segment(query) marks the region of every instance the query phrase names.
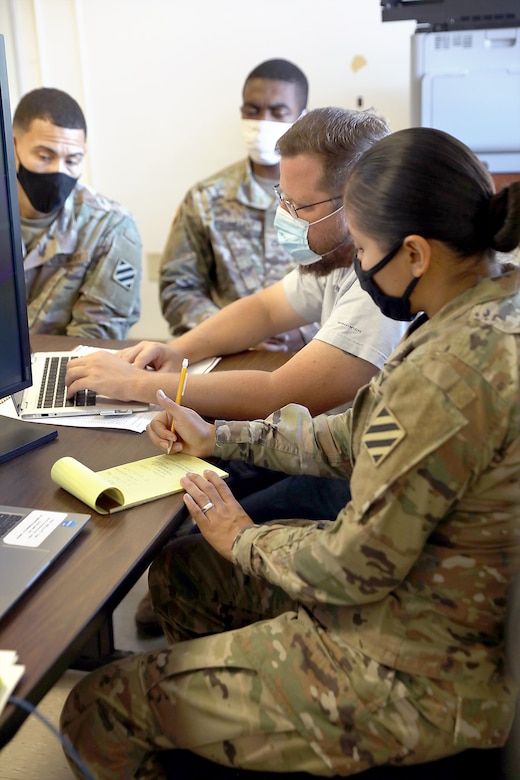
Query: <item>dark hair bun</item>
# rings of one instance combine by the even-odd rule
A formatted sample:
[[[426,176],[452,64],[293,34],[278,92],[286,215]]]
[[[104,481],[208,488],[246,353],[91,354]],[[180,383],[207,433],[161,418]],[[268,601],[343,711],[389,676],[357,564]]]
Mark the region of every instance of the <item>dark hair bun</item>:
[[[501,252],[510,252],[520,245],[520,182],[514,182],[491,197],[488,205],[487,218],[487,231],[490,238],[490,246],[494,249]]]

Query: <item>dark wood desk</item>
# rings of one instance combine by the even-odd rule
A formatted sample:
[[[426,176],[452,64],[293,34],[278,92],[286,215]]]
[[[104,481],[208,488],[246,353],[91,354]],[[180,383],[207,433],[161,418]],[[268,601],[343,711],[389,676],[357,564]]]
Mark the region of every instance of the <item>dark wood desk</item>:
[[[509,173],[491,174],[497,191],[498,193],[503,187],[507,186],[513,182],[520,181],[520,172],[513,173]]]
[[[113,611],[182,522],[185,510],[181,495],[177,494],[109,517],[97,514],[71,495],[54,484],[50,477],[51,466],[60,457],[70,455],[96,471],[132,460],[158,454],[146,435],[117,430],[58,427],[58,439],[0,465],[0,492],[2,503],[61,511],[90,512],[92,519],[78,538],[0,622],[0,648],[16,650],[26,671],[15,692],[17,696],[36,704],[75,660],[81,655],[84,648],[110,620]],[[272,370],[287,360],[287,354],[249,352],[227,358],[221,362],[220,369],[249,368]],[[79,343],[108,346],[121,346],[114,342],[89,341],[62,337],[40,336],[31,339],[33,351],[69,349]],[[0,749],[14,734],[27,715],[21,710],[8,706],[0,718]]]

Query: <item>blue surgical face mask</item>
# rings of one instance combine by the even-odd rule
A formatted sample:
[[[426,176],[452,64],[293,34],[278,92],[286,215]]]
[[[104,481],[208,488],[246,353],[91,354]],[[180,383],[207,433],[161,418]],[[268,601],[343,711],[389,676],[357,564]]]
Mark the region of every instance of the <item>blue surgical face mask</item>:
[[[402,321],[411,321],[416,316],[410,312],[410,303],[409,299],[413,290],[421,277],[415,277],[406,288],[402,296],[398,297],[385,294],[374,281],[373,276],[388,264],[396,255],[402,247],[402,240],[374,266],[370,270],[364,271],[356,255],[354,259],[354,266],[360,285],[364,291],[366,291],[384,315],[392,319]]]
[[[315,221],[310,223],[300,218],[295,218],[284,208],[280,205],[277,209],[274,221],[274,226],[277,232],[278,242],[293,258],[299,265],[309,265],[321,260],[322,255],[318,255],[309,247],[308,238],[308,231],[310,226],[328,219],[341,211],[344,208],[341,206],[330,214]]]

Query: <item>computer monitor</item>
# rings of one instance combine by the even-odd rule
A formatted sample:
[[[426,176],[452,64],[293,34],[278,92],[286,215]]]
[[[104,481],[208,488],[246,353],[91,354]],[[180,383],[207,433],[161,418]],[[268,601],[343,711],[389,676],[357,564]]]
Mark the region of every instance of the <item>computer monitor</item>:
[[[31,386],[31,353],[28,326],[19,211],[18,203],[16,170],[12,132],[4,38],[0,34],[0,400]],[[0,417],[0,463],[49,440],[49,431],[36,424]]]

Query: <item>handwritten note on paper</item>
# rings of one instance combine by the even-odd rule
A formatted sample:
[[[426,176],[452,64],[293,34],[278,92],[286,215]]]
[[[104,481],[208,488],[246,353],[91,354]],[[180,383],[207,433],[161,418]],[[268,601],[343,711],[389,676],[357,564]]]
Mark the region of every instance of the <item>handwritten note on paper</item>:
[[[226,472],[201,459],[180,453],[172,456],[160,455],[128,463],[97,472],[93,471],[72,457],[65,457],[58,460],[51,469],[52,480],[101,514],[116,512],[181,491],[180,479],[188,472],[200,474],[209,468],[222,477],[228,476]]]

